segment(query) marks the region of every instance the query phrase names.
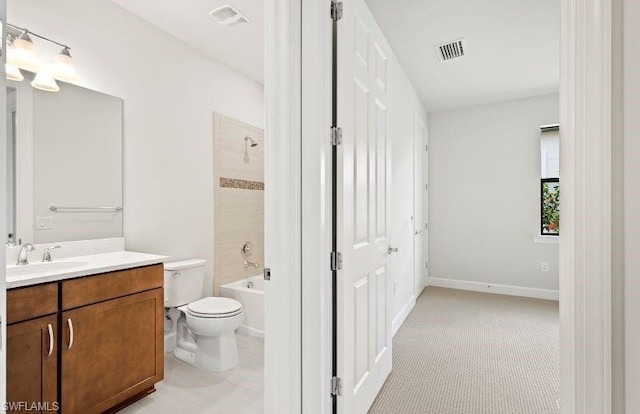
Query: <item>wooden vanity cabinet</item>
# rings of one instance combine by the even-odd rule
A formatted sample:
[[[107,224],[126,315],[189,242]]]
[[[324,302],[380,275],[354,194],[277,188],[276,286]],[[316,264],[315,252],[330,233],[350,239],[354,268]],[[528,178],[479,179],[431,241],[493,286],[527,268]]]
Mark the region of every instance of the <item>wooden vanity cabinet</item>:
[[[34,403],[48,409],[66,414],[114,412],[153,391],[155,384],[164,378],[164,327],[163,265],[159,264],[12,290],[7,293],[7,315],[9,324],[7,328],[7,401]],[[24,409],[15,412],[35,412]]]
[[[7,407],[7,413],[32,412],[56,412],[58,408],[57,404],[58,398],[57,376],[58,370],[58,353],[56,348],[57,316],[52,315],[45,317],[13,324],[7,327],[7,400],[12,404]]]

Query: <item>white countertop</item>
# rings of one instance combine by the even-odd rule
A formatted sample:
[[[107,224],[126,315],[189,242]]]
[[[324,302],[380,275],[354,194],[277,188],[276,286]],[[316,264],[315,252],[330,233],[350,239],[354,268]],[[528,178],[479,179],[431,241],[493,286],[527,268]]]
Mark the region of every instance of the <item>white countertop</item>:
[[[43,263],[39,261],[33,261],[28,265],[20,266],[12,265],[7,267],[7,275],[6,280],[8,289],[33,285],[92,275],[150,265],[163,263],[168,257],[127,251],[116,251],[112,252],[56,259],[49,263]],[[19,275],[9,275],[12,270],[29,273]],[[29,272],[29,266],[33,266],[33,272]]]

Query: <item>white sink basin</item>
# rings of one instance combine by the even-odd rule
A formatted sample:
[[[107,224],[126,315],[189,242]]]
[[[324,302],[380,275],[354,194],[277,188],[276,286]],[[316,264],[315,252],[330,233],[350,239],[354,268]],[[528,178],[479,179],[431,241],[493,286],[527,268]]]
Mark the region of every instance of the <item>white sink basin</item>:
[[[103,274],[116,271],[152,265],[161,264],[167,257],[120,250],[115,251],[55,259],[51,262],[39,262],[35,261],[27,265],[11,265],[6,267],[6,276],[7,288],[10,289],[64,280],[74,278]]]
[[[28,275],[44,274],[53,272],[57,272],[69,270],[85,266],[89,264],[88,262],[73,262],[70,261],[66,262],[42,262],[19,266],[15,265],[6,267],[6,273],[7,277],[14,277]]]

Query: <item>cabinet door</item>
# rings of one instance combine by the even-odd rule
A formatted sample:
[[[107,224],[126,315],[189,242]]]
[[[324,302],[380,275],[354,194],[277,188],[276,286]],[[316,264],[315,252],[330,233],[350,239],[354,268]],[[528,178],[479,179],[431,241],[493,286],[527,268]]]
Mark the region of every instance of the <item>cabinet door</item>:
[[[7,389],[8,413],[29,412],[56,412],[58,407],[57,398],[57,379],[58,353],[55,345],[57,326],[57,320],[56,315],[50,316],[11,325],[7,329]]]
[[[163,290],[161,288],[68,311],[62,313],[62,410],[64,414],[88,413],[101,413],[152,388],[154,384],[163,379],[163,355],[164,351],[163,334]]]

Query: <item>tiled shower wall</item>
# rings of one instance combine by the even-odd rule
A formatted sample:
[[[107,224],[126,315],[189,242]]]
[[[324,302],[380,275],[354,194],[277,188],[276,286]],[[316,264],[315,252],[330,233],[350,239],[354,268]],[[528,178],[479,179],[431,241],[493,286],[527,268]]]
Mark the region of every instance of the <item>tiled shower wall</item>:
[[[264,130],[214,112],[214,292],[219,295],[219,286],[262,273],[264,261]],[[247,241],[253,244],[253,254],[248,260],[259,264],[259,268],[243,268],[244,259],[240,250]],[[244,144],[247,135],[259,144],[255,148]]]

